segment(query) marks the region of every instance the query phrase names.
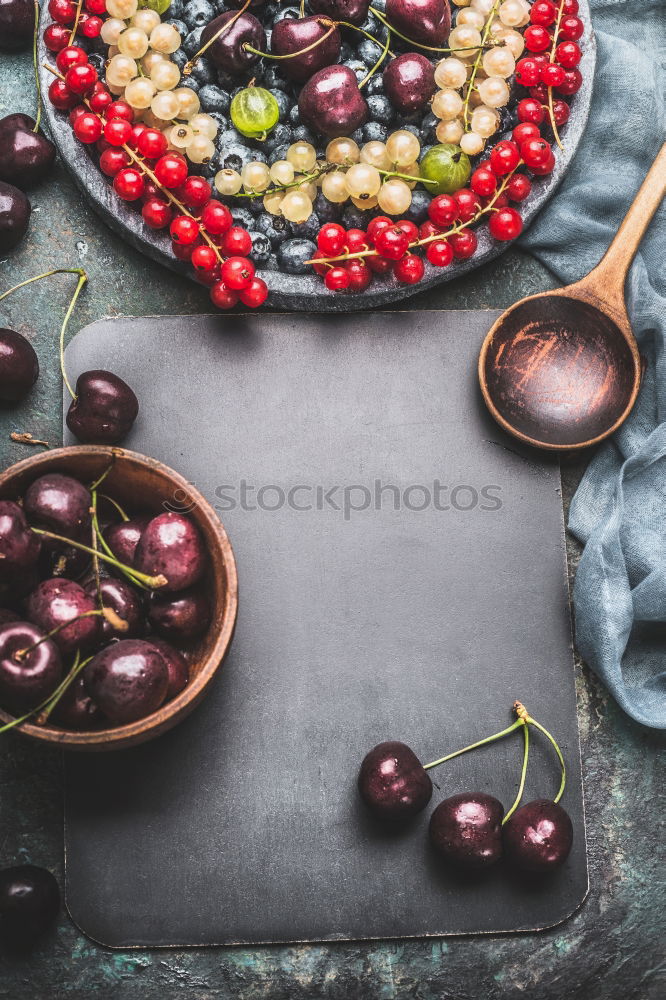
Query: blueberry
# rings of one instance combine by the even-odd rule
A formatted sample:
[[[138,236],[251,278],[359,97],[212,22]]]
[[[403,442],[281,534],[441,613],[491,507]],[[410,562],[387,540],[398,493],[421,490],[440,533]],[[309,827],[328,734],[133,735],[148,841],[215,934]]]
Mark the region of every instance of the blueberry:
[[[367,98],[367,102],[371,119],[381,124],[389,125],[394,115],[394,110],[390,102],[387,97],[380,95],[372,95]]]
[[[301,238],[292,238],[287,240],[278,247],[277,253],[278,261],[282,270],[290,274],[302,274],[311,273],[311,267],[304,262],[311,259],[316,252],[316,244],[310,240]]]
[[[191,75],[184,81],[185,85],[189,85],[189,83],[193,78],[202,86],[209,84],[214,84],[217,80],[217,76],[215,68],[209,61],[204,58],[200,58],[195,64],[192,69]]]
[[[292,141],[302,141],[315,144],[317,140],[314,134],[304,125],[299,125],[293,129],[293,137]]]
[[[285,79],[278,66],[274,63],[267,62],[266,66],[262,69],[262,79],[264,86],[268,89],[280,88],[284,89],[286,83]]]
[[[191,29],[185,22],[179,19],[173,18],[169,18],[169,20],[165,22],[175,27],[181,36],[181,39],[185,37]]]
[[[341,221],[343,226],[348,229],[355,228],[366,229],[370,218],[372,217],[373,212],[364,212],[350,204],[344,208]]]
[[[355,54],[355,50],[354,46],[347,41],[343,41],[341,45],[340,53],[339,58],[340,61],[347,60],[354,58]]]
[[[408,120],[411,116],[403,116],[401,126],[401,128],[413,134],[418,138],[420,138],[420,130],[419,126]]]
[[[254,224],[254,228],[263,233],[268,237],[273,247],[276,248],[288,238],[290,234],[288,221],[282,216],[277,216],[264,212],[255,219]]]
[[[252,155],[252,160],[264,163],[268,163],[269,157],[268,151],[264,147],[263,143],[259,146],[256,144],[248,147]]]
[[[299,109],[296,103],[292,108],[289,114],[289,121],[291,125],[295,127],[301,124],[301,118]]]
[[[420,224],[425,221],[428,215],[428,207],[432,197],[425,191],[417,188],[412,193],[412,202],[404,217],[418,224]]]
[[[281,143],[273,147],[270,147],[271,157],[271,162],[275,162],[277,160],[285,160],[291,141]]]
[[[239,144],[234,144],[236,145],[220,148],[220,168],[235,170],[241,172],[243,168],[254,159],[253,151]]]
[[[88,57],[88,61],[98,72],[99,75],[103,70],[105,66],[106,60],[104,55],[100,53],[91,53]]]
[[[369,67],[367,66],[357,58],[353,58],[342,63],[353,71],[358,82],[362,81],[368,73]]]
[[[252,241],[252,245],[251,256],[255,264],[263,265],[267,262],[271,254],[271,242],[267,235],[261,232],[249,230],[249,234]]]
[[[318,217],[321,224],[338,221],[341,211],[338,205],[329,201],[320,191],[317,195],[313,204],[314,211]]]
[[[206,112],[216,123],[218,127],[218,133],[225,131],[232,127],[228,118],[219,112],[206,110]]]
[[[368,82],[365,89],[366,97],[378,94],[384,94],[384,86],[383,77],[377,72]]]
[[[321,223],[316,213],[314,212],[302,223],[290,223],[290,230],[294,236],[311,240],[316,241],[319,231],[321,227]]]
[[[361,24],[361,28],[373,35],[379,37],[380,30],[386,32],[386,29],[382,23],[373,15],[369,13],[365,21]],[[372,5],[379,9],[379,5],[375,3]]]
[[[184,67],[188,60],[188,56],[184,49],[180,48],[173,53],[172,53],[170,57],[182,72],[183,67]]]
[[[190,58],[194,56],[199,50],[201,46],[201,36],[203,32],[203,27],[198,27],[185,36],[182,43],[182,47]]]
[[[285,91],[278,88],[271,88],[271,91],[278,105],[280,121],[285,121],[288,117],[292,105],[292,100]]]
[[[273,23],[274,24],[284,19],[294,19],[296,20],[300,18],[300,9],[296,6],[292,6],[290,7],[283,7],[278,10],[278,12],[274,18]]]
[[[209,0],[214,8],[216,16],[218,16],[225,12],[229,9],[225,4],[224,0]],[[185,0],[186,4],[190,0]]]
[[[212,21],[216,14],[214,7],[206,0],[189,0],[184,9],[182,15],[188,27],[192,30],[199,27],[204,27]]]
[[[197,79],[193,76],[189,76],[183,84],[185,86],[197,93],[200,89],[201,85]]]
[[[363,142],[380,141],[385,143],[389,134],[389,128],[376,122],[368,122],[362,129]]]
[[[235,224],[242,226],[247,229],[252,229],[255,225],[254,217],[247,207],[243,206],[234,205],[230,208],[231,214]]]
[[[218,69],[217,74],[217,83],[220,88],[230,93],[236,85],[236,81],[233,76],[222,69]]]
[[[356,53],[359,60],[363,61],[367,66],[372,67],[378,60],[382,53],[382,48],[376,43],[364,37],[357,47]]]
[[[280,9],[280,3],[268,3],[264,9],[264,18],[267,23],[272,22],[278,13]]]
[[[272,154],[277,147],[286,144],[288,145],[292,143],[293,139],[292,129],[286,124],[278,123],[269,135],[265,141],[265,146]]]
[[[221,168],[222,165],[219,151],[216,151],[207,163],[201,165],[201,172],[204,177],[211,180]]]
[[[363,133],[362,128],[359,128],[352,132],[350,136],[358,145],[362,144],[363,140]]]
[[[421,123],[421,127],[419,133],[419,138],[422,144],[428,143],[432,143],[436,141],[436,130],[439,120],[433,113],[426,114]]]
[[[266,270],[277,271],[279,270],[279,264],[278,259],[276,254],[271,253],[264,267]]]
[[[171,0],[168,10],[169,15],[174,18],[181,18],[185,7],[185,0]]]
[[[228,113],[231,99],[229,93],[212,83],[208,83],[199,90],[199,96],[202,106],[207,113],[216,112],[225,115]]]

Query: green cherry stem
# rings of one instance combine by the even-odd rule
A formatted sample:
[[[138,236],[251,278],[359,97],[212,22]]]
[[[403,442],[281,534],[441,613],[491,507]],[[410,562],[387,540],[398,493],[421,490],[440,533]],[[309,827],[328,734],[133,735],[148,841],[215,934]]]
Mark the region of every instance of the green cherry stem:
[[[522,798],[524,790],[528,763],[529,755],[529,726],[526,722],[523,726],[523,760],[519,785],[515,800],[510,808],[505,815],[502,821],[502,825],[505,824],[518,807]]]
[[[248,43],[243,43],[242,48],[246,51],[266,59],[277,61],[287,60],[293,58],[306,54],[315,49],[327,39],[336,29],[337,25],[331,21],[331,26],[325,34],[311,44],[300,50],[290,53],[279,55],[265,52],[254,47]]]
[[[37,59],[37,47],[41,8],[38,0],[34,0],[35,23],[33,37],[33,68],[35,80],[37,97],[37,108],[35,124],[32,131],[36,133],[39,129],[41,120],[42,105],[41,96],[41,87],[38,70]]]
[[[376,72],[384,61],[387,55],[390,52],[389,45],[391,38],[391,31],[387,30],[386,39],[379,57],[368,73],[358,85],[360,91],[365,85],[366,85]]]
[[[17,662],[21,662],[28,654],[43,643],[59,633],[60,631],[83,618],[103,616],[111,625],[115,629],[122,632],[127,630],[128,626],[127,622],[119,617],[113,609],[109,608],[101,608],[99,609],[83,612],[64,622],[62,622],[45,634],[38,640],[27,647],[16,651],[12,654],[12,658]]]
[[[337,21],[336,24],[340,27],[345,27],[357,31],[376,44],[381,47],[384,45],[377,37],[369,32],[365,29],[350,22],[344,21]],[[391,50],[387,48],[387,53],[393,57],[396,54]],[[388,25],[385,25],[390,28],[389,35],[390,38],[390,32],[395,30]]]
[[[545,735],[552,744],[559,760],[561,767],[561,779],[558,791],[553,801],[558,804],[564,792],[566,783],[566,767],[564,759],[559,746],[557,742],[550,732],[533,718],[529,717],[527,721]]]
[[[231,28],[246,10],[250,6],[251,0],[245,0],[244,4],[231,19],[224,24],[198,51],[184,66],[182,72],[182,76],[186,77],[190,75],[197,61],[214,42]]]
[[[108,495],[100,492],[99,497],[105,500],[109,503],[115,508],[123,522],[129,521],[130,519],[127,513],[115,499]]]
[[[72,668],[64,679],[51,695],[36,707],[25,714],[10,721],[0,728],[0,733],[7,731],[26,721],[39,712],[37,724],[44,724],[62,696],[81,671],[90,661],[92,657],[81,661],[79,651],[77,651]]]
[[[141,572],[120,562],[115,556],[104,553],[98,552],[98,557],[121,571],[135,577],[151,589],[157,589],[164,586],[169,582],[163,574],[152,576]],[[96,551],[90,546],[58,534],[42,529],[32,527],[31,529],[35,534],[61,542],[94,556]]]
[[[95,508],[91,513],[93,526],[98,540],[107,557],[111,560],[115,560],[115,557],[110,547],[104,538],[98,520],[97,510]],[[120,563],[116,566],[130,582],[142,589],[151,589],[141,578],[142,574],[130,567]],[[98,558],[104,559],[104,555],[98,551]]]
[[[485,738],[424,765],[424,770],[428,770],[470,751],[493,742],[504,737],[515,731],[526,724],[523,719],[519,718],[515,722],[505,729]]]
[[[412,39],[401,33],[383,16],[382,12],[371,6],[369,10],[380,22],[402,40],[417,48],[430,52],[445,53],[453,53],[467,51],[477,50],[480,46],[473,46],[459,47],[454,49],[447,47],[435,47],[420,43]],[[485,44],[485,48],[490,48],[495,46],[495,42]]]

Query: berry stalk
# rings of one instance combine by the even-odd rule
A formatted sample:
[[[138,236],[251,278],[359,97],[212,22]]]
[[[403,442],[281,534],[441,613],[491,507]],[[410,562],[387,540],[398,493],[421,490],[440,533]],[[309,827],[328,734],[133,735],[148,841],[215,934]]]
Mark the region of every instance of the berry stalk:
[[[91,661],[91,656],[81,662],[79,652],[77,651],[72,668],[54,692],[33,709],[21,716],[14,719],[0,727],[0,733],[4,733],[29,719],[33,716],[37,715],[36,723],[40,725],[44,724],[62,696],[83,669]]]
[[[453,53],[463,51],[477,50],[478,46],[468,46],[455,49],[448,47],[436,47],[417,42],[398,31],[384,16],[382,12],[371,6],[369,10],[382,24],[402,40],[415,47],[429,52],[446,53]],[[497,43],[493,41],[485,44],[486,49],[494,47]]]
[[[524,721],[523,730],[523,759],[519,785],[516,797],[510,808],[506,813],[502,821],[503,826],[519,806],[523,796],[529,756],[529,726]]]
[[[254,47],[246,42],[241,47],[246,51],[266,59],[278,61],[286,60],[306,54],[315,49],[327,39],[336,29],[338,25],[334,22],[329,22],[329,19],[322,19],[319,23],[330,23],[330,27],[324,35],[301,50],[281,55],[265,52]]]
[[[74,44],[82,10],[83,4],[83,0],[77,0],[75,17],[70,34],[69,41],[68,43],[70,46]]]
[[[157,589],[165,586],[168,582],[167,578],[163,575],[152,576],[141,573],[137,570],[122,563],[114,556],[99,552],[98,557],[125,573],[130,573],[151,589]],[[35,534],[61,542],[94,556],[96,552],[93,548],[82,543],[47,530],[32,527],[31,529]]]
[[[553,87],[548,85],[548,108],[550,123],[557,144],[560,149],[564,149],[559,134],[555,118],[553,100]],[[550,62],[552,63],[555,58],[555,51],[557,46],[561,20],[564,12],[564,0],[559,0],[557,16],[553,33],[553,37],[550,54]]]
[[[471,74],[469,79],[465,84],[465,96],[463,100],[463,120],[465,131],[469,131],[470,127],[469,118],[469,104],[472,93],[474,89],[474,84],[483,56],[484,48],[492,25],[499,9],[501,0],[495,0],[495,4],[489,13],[482,36],[481,42],[481,46],[475,58]]]
[[[37,44],[41,10],[39,0],[34,0],[34,5],[35,23],[33,37],[33,69],[35,81],[37,97],[37,108],[34,128],[32,131],[37,133],[39,129],[41,120],[42,101],[41,96],[41,87],[38,70],[37,59]]]
[[[470,751],[493,742],[510,734],[520,728],[525,726],[524,720],[519,718],[508,727],[498,732],[467,746],[442,757],[423,766],[424,770],[428,770]]]

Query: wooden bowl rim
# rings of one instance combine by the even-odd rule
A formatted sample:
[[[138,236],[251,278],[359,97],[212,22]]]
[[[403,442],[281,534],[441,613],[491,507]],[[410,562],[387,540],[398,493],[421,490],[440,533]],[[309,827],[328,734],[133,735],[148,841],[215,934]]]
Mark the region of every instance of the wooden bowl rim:
[[[176,697],[151,714],[131,723],[109,729],[81,732],[38,726],[28,722],[16,726],[14,731],[48,743],[84,750],[109,750],[142,742],[159,735],[189,713],[203,696],[219,668],[229,648],[235,628],[238,608],[238,583],[236,562],[231,544],[223,525],[212,507],[199,491],[181,475],[163,463],[140,453],[114,446],[79,445],[52,449],[19,461],[0,473],[0,489],[17,475],[27,471],[44,471],[59,460],[79,455],[117,457],[166,476],[176,486],[184,490],[191,497],[215,538],[221,553],[226,575],[226,585],[223,620],[213,648],[203,662],[199,672]],[[0,708],[0,719],[5,723],[15,718]]]

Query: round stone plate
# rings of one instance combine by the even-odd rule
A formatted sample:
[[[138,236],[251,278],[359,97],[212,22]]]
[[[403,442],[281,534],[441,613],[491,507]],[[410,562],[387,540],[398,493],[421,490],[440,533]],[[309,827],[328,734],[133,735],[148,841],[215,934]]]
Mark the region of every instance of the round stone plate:
[[[269,270],[258,272],[269,286],[269,305],[297,310],[341,312],[383,306],[406,298],[410,295],[458,277],[501,254],[510,245],[492,240],[486,225],[478,228],[478,249],[473,257],[444,268],[435,268],[426,261],[425,276],[419,284],[411,286],[400,284],[393,277],[376,279],[364,293],[348,294],[329,292],[318,275],[295,275]],[[84,146],[74,136],[66,114],[56,111],[46,97],[44,104],[46,122],[61,157],[87,200],[108,225],[134,247],[165,266],[196,281],[191,266],[173,257],[169,238],[164,232],[151,230],[144,225],[136,209],[116,196],[110,184]],[[556,190],[576,152],[588,118],[592,95],[596,48],[591,26],[589,0],[580,0],[579,15],[585,23],[585,33],[580,41],[583,55],[579,68],[583,78],[582,87],[571,101],[571,114],[562,136],[564,150],[554,147],[556,166],[549,176],[537,179],[528,198],[520,205],[523,222],[526,227]],[[54,62],[54,57],[44,46],[40,33],[38,57],[41,85],[45,95],[53,76],[42,64]]]

